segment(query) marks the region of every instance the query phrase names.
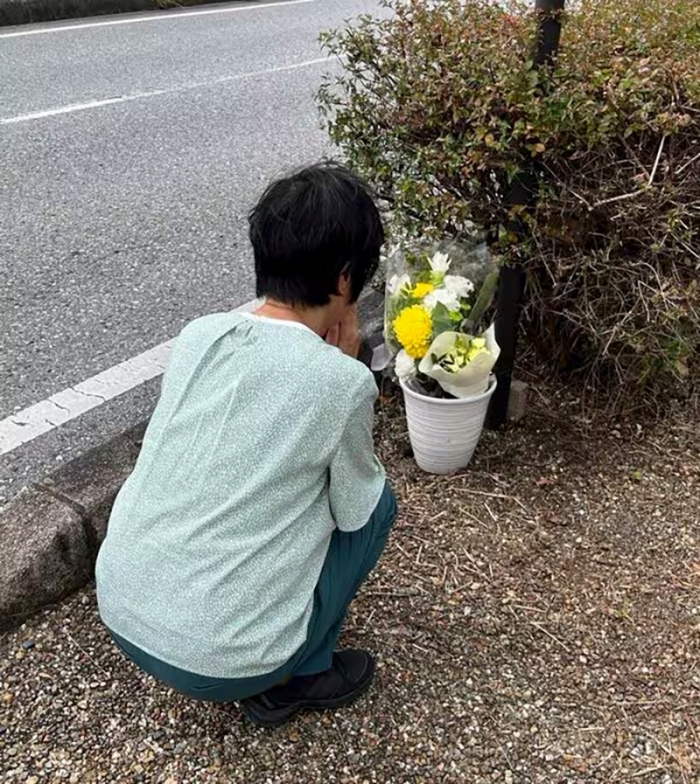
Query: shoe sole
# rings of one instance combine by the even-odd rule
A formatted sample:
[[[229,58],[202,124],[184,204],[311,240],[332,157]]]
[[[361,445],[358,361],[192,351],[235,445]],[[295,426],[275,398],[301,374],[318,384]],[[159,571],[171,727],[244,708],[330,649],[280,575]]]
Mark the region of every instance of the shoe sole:
[[[257,724],[266,727],[277,727],[287,722],[302,711],[320,711],[331,710],[343,707],[353,702],[363,695],[369,688],[374,679],[375,671],[375,666],[373,662],[369,673],[361,684],[353,691],[340,697],[324,700],[308,700],[300,701],[276,710],[258,709],[256,705],[246,701],[242,702],[240,706],[243,713],[248,719]]]

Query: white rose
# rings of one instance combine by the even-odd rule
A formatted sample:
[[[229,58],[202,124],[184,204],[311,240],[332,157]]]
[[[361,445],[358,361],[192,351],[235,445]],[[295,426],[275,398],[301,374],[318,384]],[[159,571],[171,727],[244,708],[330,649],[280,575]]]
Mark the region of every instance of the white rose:
[[[405,286],[411,283],[409,275],[405,274],[400,276],[394,275],[387,283],[387,290],[390,295],[398,294]]]
[[[460,308],[460,303],[458,295],[449,291],[445,288],[437,288],[428,294],[423,301],[425,306],[432,311],[438,303],[442,304],[450,311],[458,311]]]
[[[434,272],[445,273],[449,270],[450,262],[448,254],[439,252],[436,252],[430,261],[431,268]]]
[[[472,281],[462,276],[458,276],[446,275],[444,281],[444,286],[447,290],[449,292],[459,297],[466,298],[474,291],[475,287]]]
[[[401,379],[406,379],[414,377],[416,374],[416,365],[415,360],[408,355],[405,350],[401,350],[396,357],[395,362],[395,368],[397,376]]]

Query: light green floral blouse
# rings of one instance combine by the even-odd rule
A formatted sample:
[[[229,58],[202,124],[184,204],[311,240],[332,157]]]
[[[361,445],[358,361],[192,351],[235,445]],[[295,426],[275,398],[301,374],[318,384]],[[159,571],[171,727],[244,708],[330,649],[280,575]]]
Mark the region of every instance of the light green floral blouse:
[[[177,340],[162,385],[161,397],[149,426],[137,465],[117,498],[96,567],[99,608],[104,621],[114,632],[158,659],[185,670],[210,677],[241,678],[272,672],[288,660],[304,642],[315,588],[334,529],[356,531],[367,522],[382,494],[386,475],[373,453],[372,426],[377,389],[369,369],[327,344],[302,324],[237,313],[207,315],[187,326]]]

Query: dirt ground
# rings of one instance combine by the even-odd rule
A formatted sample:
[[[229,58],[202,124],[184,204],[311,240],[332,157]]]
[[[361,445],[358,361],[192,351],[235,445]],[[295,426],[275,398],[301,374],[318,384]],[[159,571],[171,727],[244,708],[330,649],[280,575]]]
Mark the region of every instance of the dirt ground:
[[[539,384],[525,422],[505,433],[485,433],[474,465],[458,477],[436,478],[421,474],[410,458],[400,400],[384,397],[378,417],[378,447],[401,503],[401,516],[381,565],[354,605],[342,641],[374,651],[379,659],[379,678],[370,693],[353,706],[331,715],[306,715],[275,731],[258,729],[243,721],[237,707],[196,704],[141,675],[118,655],[99,622],[91,588],[0,639],[0,782],[241,782],[267,784],[326,782],[486,782],[523,783],[633,782],[661,784],[700,782],[700,428],[689,413],[660,425],[594,423],[582,413],[581,401]]]

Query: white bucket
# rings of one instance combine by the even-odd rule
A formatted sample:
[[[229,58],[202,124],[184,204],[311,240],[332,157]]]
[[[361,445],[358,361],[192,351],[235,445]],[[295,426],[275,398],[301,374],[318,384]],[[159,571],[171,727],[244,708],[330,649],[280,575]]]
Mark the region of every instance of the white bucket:
[[[490,400],[496,388],[496,379],[492,377],[486,392],[477,396],[458,399],[447,399],[428,397],[417,392],[401,381],[401,385],[404,396],[410,440],[416,462],[421,469],[431,474],[448,474],[466,467],[472,458],[482,431]]]

